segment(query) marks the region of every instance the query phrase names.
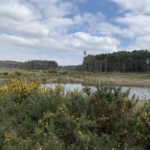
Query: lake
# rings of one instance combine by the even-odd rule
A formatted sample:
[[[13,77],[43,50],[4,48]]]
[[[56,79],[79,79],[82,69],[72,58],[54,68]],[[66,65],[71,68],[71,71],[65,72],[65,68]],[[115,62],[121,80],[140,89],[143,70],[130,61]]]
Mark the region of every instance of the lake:
[[[134,87],[122,86],[122,91],[128,91],[126,90],[130,89],[130,96],[136,95],[135,96],[135,97],[140,99],[141,100],[145,100],[150,99],[150,87]],[[85,86],[79,83],[68,83],[66,84],[60,84],[65,87],[64,88],[65,92],[70,91],[77,90],[82,91],[82,90],[84,87]],[[45,84],[45,87],[50,87],[54,89],[57,84],[58,86],[58,83],[49,83]],[[93,91],[95,90],[95,87],[94,86],[90,86]]]

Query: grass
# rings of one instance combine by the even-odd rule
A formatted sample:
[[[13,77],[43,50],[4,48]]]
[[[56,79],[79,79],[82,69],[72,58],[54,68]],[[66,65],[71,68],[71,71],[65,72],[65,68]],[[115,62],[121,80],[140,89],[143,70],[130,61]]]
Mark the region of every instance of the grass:
[[[78,150],[112,150],[129,149],[141,148],[142,150],[149,149],[149,143],[150,137],[149,133],[150,129],[150,101],[144,102],[141,104],[135,99],[128,96],[128,91],[122,93],[121,89],[112,85],[104,85],[104,84],[97,86],[97,90],[92,94],[88,88],[86,88],[82,91],[76,91],[65,93],[63,87],[59,85],[54,89],[48,88],[47,89],[43,88],[40,82],[24,80],[10,80],[5,83],[0,85],[0,149],[5,150],[14,150],[18,149],[25,150]]]
[[[2,68],[4,69],[0,69],[0,82],[3,82],[7,80],[8,79],[12,78],[21,79],[19,78],[26,79],[34,79],[41,80],[44,82],[64,83],[81,83],[85,85],[96,85],[106,81],[108,82],[112,82],[117,85],[132,86],[142,86],[149,87],[150,85],[150,74],[149,72],[145,73],[120,73],[116,72],[108,73],[110,72],[103,73],[99,72],[91,73],[87,72],[69,71],[57,71],[53,70],[41,71],[33,71],[21,70],[15,69],[17,70],[12,69],[12,70]]]

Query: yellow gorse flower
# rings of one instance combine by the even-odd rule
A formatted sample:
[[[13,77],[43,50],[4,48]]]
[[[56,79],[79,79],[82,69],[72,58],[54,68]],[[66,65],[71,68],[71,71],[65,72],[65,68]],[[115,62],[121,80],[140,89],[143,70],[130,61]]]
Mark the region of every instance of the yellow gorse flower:
[[[22,98],[19,100],[21,100],[28,97],[32,95],[33,93],[38,92],[39,94],[43,92],[43,88],[41,83],[39,82],[33,81],[19,80],[11,79],[11,80],[4,84],[0,85],[0,94],[2,95],[6,94],[11,95],[17,98]]]
[[[81,131],[78,131],[77,134],[78,137],[81,141],[90,142],[91,138],[86,134]]]
[[[6,143],[11,143],[14,139],[16,137],[16,133],[13,131],[9,131],[11,132],[5,132],[4,137],[5,144]]]
[[[61,105],[57,108],[57,112],[60,113],[67,112],[68,110],[66,106],[65,105]]]
[[[62,93],[64,90],[64,88],[61,84],[57,84],[59,85],[56,85],[55,90],[57,93]]]

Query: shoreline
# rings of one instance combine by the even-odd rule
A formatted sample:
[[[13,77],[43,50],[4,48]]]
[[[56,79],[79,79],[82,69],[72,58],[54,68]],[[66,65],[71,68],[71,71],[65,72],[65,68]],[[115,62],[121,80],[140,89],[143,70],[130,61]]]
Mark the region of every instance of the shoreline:
[[[93,86],[97,86],[95,85],[103,83],[109,84],[111,83],[117,86],[122,86],[137,87],[145,87],[150,88],[150,79],[145,79],[147,80],[141,79],[142,80],[138,79],[137,80],[133,79],[135,80],[125,79],[110,79],[112,80],[105,78],[97,78],[96,80],[91,77],[85,79],[84,77],[82,78],[74,78],[67,76],[69,77],[62,77],[62,78],[60,77],[50,78],[43,83],[72,83],[76,84],[74,83],[79,83],[83,85]]]
[[[35,79],[42,82],[43,83],[79,83],[84,85],[95,86],[95,85],[103,83],[103,82],[115,84],[116,86],[143,87],[150,87],[150,74],[149,72],[141,73],[129,73],[109,72],[95,72],[97,73],[92,72],[88,72],[70,71],[58,71],[54,73],[52,71],[52,73],[48,71],[38,71],[18,70],[13,69],[15,70],[4,69],[0,68],[0,83],[2,83],[12,78],[19,79],[31,80],[35,80]]]

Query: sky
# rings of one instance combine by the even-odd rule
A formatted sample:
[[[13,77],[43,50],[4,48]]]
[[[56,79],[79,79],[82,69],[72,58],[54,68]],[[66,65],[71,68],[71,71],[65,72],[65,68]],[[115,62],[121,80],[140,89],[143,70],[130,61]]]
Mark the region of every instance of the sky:
[[[57,61],[59,65],[77,65],[82,63],[83,59],[83,52],[87,50],[87,54],[96,54],[109,53],[124,50],[133,51],[131,50],[150,49],[150,0],[0,0],[0,60],[13,60],[17,61],[38,60],[52,60]]]

